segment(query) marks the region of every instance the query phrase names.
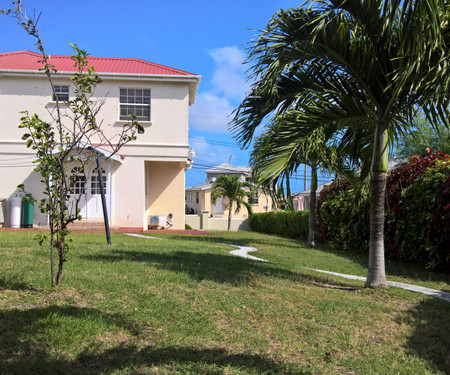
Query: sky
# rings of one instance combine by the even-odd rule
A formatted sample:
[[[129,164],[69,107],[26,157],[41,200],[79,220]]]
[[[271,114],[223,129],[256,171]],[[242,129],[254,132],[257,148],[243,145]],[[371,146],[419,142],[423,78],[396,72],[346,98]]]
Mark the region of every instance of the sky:
[[[23,0],[22,4],[29,15],[40,15],[38,24],[47,53],[58,55],[72,55],[72,50],[67,43],[75,43],[93,56],[110,57],[134,57],[194,73],[202,76],[195,103],[190,108],[190,124],[189,143],[196,153],[193,168],[186,172],[186,187],[204,183],[206,176],[205,170],[217,165],[230,162],[237,166],[248,165],[249,150],[240,150],[227,126],[231,119],[231,114],[239,105],[250,86],[247,78],[249,65],[243,63],[247,55],[246,49],[261,30],[265,28],[272,15],[280,9],[286,9],[299,6],[302,1],[282,0],[235,0],[223,1],[203,0],[181,1],[107,0],[76,1],[58,0]],[[24,50],[36,51],[34,40],[21,29],[11,17],[2,16],[0,23],[0,53]],[[292,179],[292,192],[304,191],[303,169]],[[12,2],[0,0],[0,9],[10,8]]]

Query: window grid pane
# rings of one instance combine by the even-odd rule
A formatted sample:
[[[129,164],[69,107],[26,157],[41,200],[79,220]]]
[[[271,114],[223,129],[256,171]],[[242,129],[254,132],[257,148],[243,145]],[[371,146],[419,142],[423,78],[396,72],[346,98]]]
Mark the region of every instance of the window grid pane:
[[[133,115],[137,117],[135,118],[140,121],[150,121],[150,90],[146,89],[120,89],[120,94],[119,98],[120,102],[120,120],[128,120],[130,119],[129,115]]]
[[[58,101],[68,101],[69,99],[69,86],[60,86],[56,85],[55,87],[54,85],[54,90],[55,90],[53,95],[52,98],[53,102],[54,100],[55,102],[57,97]]]
[[[95,169],[91,178],[91,194],[101,194],[100,186],[97,169]],[[101,173],[102,171],[103,188],[106,195],[107,181],[107,177],[105,176],[105,172],[102,168]]]

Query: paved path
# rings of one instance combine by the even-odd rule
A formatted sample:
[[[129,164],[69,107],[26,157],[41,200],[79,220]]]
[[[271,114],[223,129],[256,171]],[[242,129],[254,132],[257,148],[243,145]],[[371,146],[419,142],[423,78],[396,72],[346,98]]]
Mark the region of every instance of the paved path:
[[[420,293],[444,300],[445,301],[450,302],[450,293],[442,291],[414,285],[398,282],[387,281],[388,285],[405,289],[406,290],[412,291]],[[230,251],[231,254],[254,260],[266,262],[268,261],[247,254],[248,252],[252,252],[258,249],[251,247],[246,247],[227,244],[231,246],[239,248],[239,250]],[[366,277],[362,277],[344,274],[321,270],[305,268],[313,271],[323,273],[354,280],[366,281]]]
[[[267,262],[269,261],[254,256],[248,255],[249,252],[253,252],[258,250],[257,249],[252,247],[248,247],[235,245],[229,244],[221,244],[224,245],[235,247],[239,249],[237,250],[233,250],[228,253],[245,258],[250,259],[257,261],[263,262]]]
[[[143,235],[132,233],[122,233],[125,235],[134,237],[150,239],[162,240],[162,238],[153,237],[145,235]]]
[[[450,302],[450,293],[439,290],[432,289],[428,288],[405,283],[388,281],[388,285],[405,289],[411,291],[420,293],[444,300],[445,301]],[[257,251],[257,249],[252,247],[234,245],[232,244],[220,244],[222,245],[231,246],[239,249],[230,251],[230,254],[244,258],[262,262],[267,262],[269,261],[247,254],[251,252]],[[356,276],[315,269],[308,268],[304,268],[313,271],[327,274],[353,280],[365,281],[367,279],[364,277]],[[125,234],[125,235],[142,238],[151,239],[156,239],[161,240],[161,238],[146,236],[147,235],[131,234]]]
[[[424,287],[398,282],[387,281],[387,284],[391,286],[402,288],[406,290],[412,291],[424,294],[431,296],[450,302],[450,293],[439,290],[432,289]],[[366,277],[362,277],[344,274],[327,271],[320,270],[308,268],[306,269],[318,272],[332,275],[355,280],[366,281]]]

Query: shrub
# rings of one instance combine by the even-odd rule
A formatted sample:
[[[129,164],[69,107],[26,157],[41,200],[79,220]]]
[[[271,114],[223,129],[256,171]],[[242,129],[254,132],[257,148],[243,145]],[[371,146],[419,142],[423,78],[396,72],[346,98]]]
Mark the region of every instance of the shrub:
[[[450,255],[450,157],[442,153],[433,153],[428,148],[422,157],[415,156],[410,162],[400,166],[391,172],[387,179],[386,198],[386,223],[385,228],[386,256],[400,259],[416,261],[432,269],[449,269]],[[348,180],[336,182],[323,190],[318,200],[317,231],[319,240],[329,242],[332,246],[357,251],[367,251],[369,247],[369,195],[352,187]]]
[[[329,242],[333,246],[345,250],[355,250],[361,252],[368,252],[369,248],[369,204],[367,191],[354,189],[347,179],[334,181],[331,185],[325,187],[322,191],[318,200],[317,213],[317,236],[319,241],[324,242]]]
[[[259,213],[254,213],[250,218],[250,226],[252,231],[269,234],[272,234],[284,237],[293,238],[307,239],[309,228],[308,224],[309,222],[309,211],[273,211],[275,212]]]
[[[185,230],[192,230],[192,228],[189,224],[185,224]]]
[[[391,247],[394,245],[395,254],[398,258],[418,261],[430,268],[445,268],[450,266],[450,159],[447,163],[437,161],[417,179],[415,183],[407,187],[403,192],[399,202],[400,209],[391,213],[390,219],[395,225],[395,237],[390,237]]]

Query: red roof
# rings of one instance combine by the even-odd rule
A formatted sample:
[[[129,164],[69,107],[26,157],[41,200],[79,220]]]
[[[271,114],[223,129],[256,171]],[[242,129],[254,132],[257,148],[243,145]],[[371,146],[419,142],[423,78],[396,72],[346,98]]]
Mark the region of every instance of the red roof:
[[[139,59],[133,58],[120,58],[98,57],[88,56],[89,67],[93,65],[97,73],[141,74],[150,75],[176,75],[195,76],[195,74],[153,63]],[[0,53],[0,69],[22,70],[29,71],[35,71],[44,65],[38,61],[43,59],[40,54],[28,51],[17,51],[19,52]],[[50,55],[48,60],[50,64],[54,65],[57,71],[64,72],[75,72],[74,62],[70,56],[66,56]]]

